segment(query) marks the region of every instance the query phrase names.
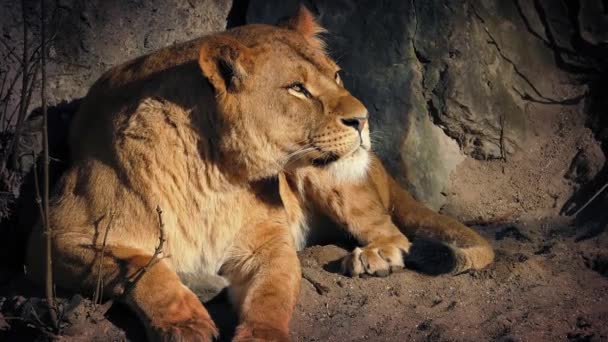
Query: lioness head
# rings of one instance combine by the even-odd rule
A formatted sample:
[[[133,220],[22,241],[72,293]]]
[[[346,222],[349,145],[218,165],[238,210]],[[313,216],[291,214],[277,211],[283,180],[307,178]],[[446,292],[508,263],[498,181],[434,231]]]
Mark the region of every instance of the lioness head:
[[[305,164],[329,168],[336,177],[352,179],[364,176],[368,164],[370,144],[367,108],[344,88],[340,75],[340,68],[324,51],[322,42],[316,35],[324,30],[317,24],[309,11],[302,6],[296,16],[279,26],[259,25],[248,25],[214,36],[204,42],[200,52],[199,65],[214,90],[220,122],[220,151],[230,163],[247,174],[249,179],[262,178]]]

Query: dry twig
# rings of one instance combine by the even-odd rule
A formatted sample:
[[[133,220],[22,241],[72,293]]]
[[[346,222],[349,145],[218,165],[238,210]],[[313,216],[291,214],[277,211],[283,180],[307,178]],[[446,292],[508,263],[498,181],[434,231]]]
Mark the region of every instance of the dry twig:
[[[572,217],[575,217],[581,212],[596,198],[605,190],[608,188],[608,182],[602,186],[593,196],[574,213],[570,216]]]
[[[43,191],[43,197],[44,217],[43,221],[46,240],[46,266],[45,287],[46,297],[49,307],[49,312],[52,326],[56,331],[58,327],[57,315],[54,298],[52,266],[52,230],[49,220],[49,154],[48,131],[48,118],[46,96],[46,53],[45,28],[46,24],[45,11],[45,2],[40,0],[41,12],[41,81],[42,81],[40,94],[42,104],[43,126],[43,174],[44,178]],[[25,13],[25,8],[22,9]]]
[[[103,297],[103,282],[102,273],[103,261],[105,254],[105,250],[107,243],[107,239],[110,228],[114,217],[113,213],[110,213],[109,220],[105,232],[102,244],[101,252],[99,261],[98,272],[98,277],[96,287],[94,294],[94,298],[93,302],[95,306],[102,303]]]
[[[153,255],[147,263],[147,264],[137,271],[128,285],[123,295],[127,294],[145,274],[145,273],[157,263],[164,258],[169,257],[167,256],[159,257],[163,252],[164,244],[166,240],[165,235],[165,229],[164,222],[162,218],[162,211],[159,205],[156,210],[158,216],[159,226],[159,243],[156,248]]]
[[[22,0],[23,40],[23,49],[21,59],[17,58],[18,68],[5,93],[3,84],[0,103],[5,104],[1,116],[3,126],[3,130],[7,130],[13,121],[15,114],[17,114],[17,121],[13,138],[8,142],[7,146],[4,150],[0,166],[0,174],[3,174],[7,166],[9,156],[14,156],[28,111],[30,103],[31,95],[35,87],[36,77],[40,68],[41,52],[44,48],[42,43],[29,55],[28,29],[25,0]],[[21,88],[19,102],[9,114],[8,112],[8,106],[13,94],[13,90],[20,77],[21,79]],[[0,42],[7,48],[9,52],[16,56],[14,49],[11,49],[7,43],[0,39]]]
[[[41,222],[43,222],[45,217],[44,212],[40,190],[40,188],[38,176],[38,169],[36,161],[36,157],[35,152],[32,152],[33,159],[34,165],[33,164],[34,174],[35,198],[35,200],[39,209],[39,211]]]
[[[17,123],[14,136],[10,144],[10,148],[6,150],[7,156],[4,157],[1,173],[3,173],[6,166],[7,158],[9,153],[13,152],[21,133],[27,112],[27,108],[29,81],[29,75],[27,71],[28,59],[29,59],[28,48],[29,41],[27,36],[28,34],[27,15],[26,6],[26,1],[22,0],[21,3],[22,9],[23,31],[23,36],[22,59],[21,64],[23,68],[21,86],[21,92],[19,106],[19,114],[17,119]]]

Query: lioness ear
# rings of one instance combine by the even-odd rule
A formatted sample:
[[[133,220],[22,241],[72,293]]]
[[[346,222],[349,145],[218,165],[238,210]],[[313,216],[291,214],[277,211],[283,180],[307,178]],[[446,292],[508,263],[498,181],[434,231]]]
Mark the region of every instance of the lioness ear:
[[[244,81],[251,70],[253,66],[250,49],[245,46],[233,38],[226,36],[211,36],[206,39],[201,47],[199,57],[199,65],[204,75],[209,81],[214,88],[217,94],[228,92],[234,93],[240,91],[244,86]]]
[[[318,35],[328,31],[318,24],[313,14],[308,9],[306,6],[302,5],[301,4],[296,15],[286,21],[286,26],[291,29],[301,33],[308,42],[310,44],[318,48],[325,48],[325,42]]]

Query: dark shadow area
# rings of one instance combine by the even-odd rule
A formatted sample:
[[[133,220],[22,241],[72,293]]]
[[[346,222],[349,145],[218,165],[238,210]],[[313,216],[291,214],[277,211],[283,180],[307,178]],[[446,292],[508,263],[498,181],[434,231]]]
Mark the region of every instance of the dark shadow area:
[[[208,311],[220,332],[220,337],[215,341],[231,341],[234,335],[235,329],[238,324],[238,317],[232,308],[228,298],[228,294],[226,289],[225,289],[211,300],[203,304]],[[132,341],[142,341],[146,339],[146,333],[143,325],[133,312],[126,305],[119,303],[114,303],[106,315],[107,319],[116,326],[125,331],[127,338]]]
[[[585,266],[594,271],[605,277],[608,277],[608,255],[604,254],[597,254],[590,256],[583,256]]]
[[[523,233],[522,232],[517,226],[513,225],[512,226],[508,226],[497,232],[496,231],[495,238],[497,240],[502,240],[506,238],[510,238],[514,239],[518,241],[526,242],[530,242],[531,240],[528,236]]]
[[[115,302],[106,314],[107,319],[125,332],[127,338],[131,341],[146,341],[146,332],[144,327],[140,320],[136,316],[126,305],[118,302]]]
[[[9,205],[10,215],[0,223],[0,231],[3,237],[0,241],[0,258],[4,267],[22,272],[22,266],[24,261],[25,243],[30,231],[39,219],[35,187],[35,176],[41,183],[43,178],[42,167],[39,156],[35,157],[38,161],[34,161],[32,151],[26,146],[18,146],[17,151],[18,155],[18,170],[27,171],[18,190],[19,196],[15,202]],[[75,100],[70,102],[64,102],[48,108],[50,161],[49,170],[49,187],[51,191],[69,165],[70,161],[67,141],[69,125],[79,106],[81,100]],[[36,130],[41,124],[41,113],[39,108],[31,113],[26,124],[30,129],[23,133],[34,135],[32,139],[41,139],[41,131]],[[33,151],[38,154],[41,151]]]
[[[220,332],[220,336],[218,341],[224,341],[228,342],[231,341],[234,335],[236,326],[238,325],[238,317],[231,305],[229,301],[227,288],[222,291],[222,292],[209,301],[204,304],[205,308],[207,309]]]
[[[226,23],[226,28],[229,29],[236,27],[245,25],[246,23],[247,10],[249,6],[249,0],[233,0],[232,6],[228,15]]]
[[[330,273],[337,274],[342,274],[342,270],[341,266],[342,258],[341,258],[329,262],[322,266],[325,271]]]
[[[605,164],[593,179],[580,185],[577,190],[566,202],[561,210],[561,214],[571,216],[576,214],[575,221],[578,226],[585,227],[584,231],[578,233],[576,240],[578,241],[594,237],[604,232],[608,226],[608,191],[605,187],[608,182],[608,164]],[[605,72],[598,75],[598,78],[589,83],[589,96],[585,104],[585,110],[588,114],[587,125],[594,133],[597,140],[600,142],[605,155],[608,153],[608,117],[606,114],[606,108],[608,108],[608,83],[605,78],[608,76]],[[585,170],[584,159],[582,165],[576,165]]]
[[[215,341],[231,341],[234,335],[235,329],[238,324],[238,317],[232,308],[228,298],[228,294],[226,289],[225,289],[212,299],[204,303],[204,305],[215,323],[220,333],[220,337]],[[136,316],[134,312],[129,309],[126,305],[119,303],[114,303],[106,315],[107,319],[116,326],[125,331],[127,338],[132,341],[142,341],[146,339],[146,334],[144,326]]]
[[[413,243],[409,253],[406,257],[405,261],[406,267],[427,275],[438,275],[450,273],[452,272],[457,264],[457,260],[453,250],[444,244],[434,240],[424,239],[416,239]]]

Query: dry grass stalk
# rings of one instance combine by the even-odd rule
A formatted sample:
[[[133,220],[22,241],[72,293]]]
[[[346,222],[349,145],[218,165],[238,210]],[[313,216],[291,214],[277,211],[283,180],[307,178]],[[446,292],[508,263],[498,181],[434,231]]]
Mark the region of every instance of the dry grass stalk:
[[[42,0],[40,1],[41,11],[41,79],[42,82],[40,92],[42,106],[43,124],[43,175],[44,179],[43,190],[43,220],[46,242],[46,263],[45,286],[46,299],[49,306],[49,312],[52,326],[56,329],[58,328],[57,314],[55,304],[53,286],[52,259],[52,228],[49,223],[49,153],[48,130],[48,118],[46,96],[46,88],[47,84],[46,79],[46,33],[45,2]],[[22,9],[25,13],[25,8]]]
[[[107,245],[107,239],[109,231],[110,230],[114,215],[111,212],[109,219],[104,235],[99,261],[98,272],[98,277],[94,294],[94,298],[93,302],[96,307],[99,303],[100,305],[103,300],[103,276],[102,271],[103,265],[103,261],[105,254],[105,249]]]

